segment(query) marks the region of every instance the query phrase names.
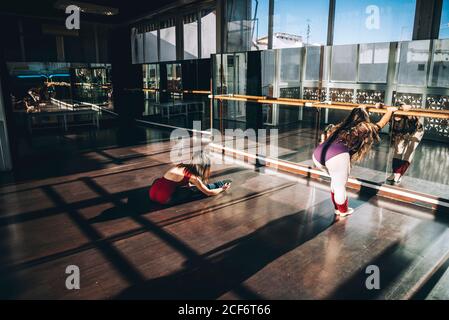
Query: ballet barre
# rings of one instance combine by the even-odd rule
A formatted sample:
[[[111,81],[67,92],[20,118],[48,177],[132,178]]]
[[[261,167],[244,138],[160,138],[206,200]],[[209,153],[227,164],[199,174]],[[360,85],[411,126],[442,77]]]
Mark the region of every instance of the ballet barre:
[[[273,104],[289,106],[306,107],[310,107],[320,109],[329,109],[349,111],[360,106],[365,106],[368,112],[381,114],[387,112],[386,105],[379,108],[374,105],[366,104],[345,103],[337,102],[324,102],[313,100],[286,98],[279,98],[259,96],[237,95],[209,95],[209,98],[224,101],[231,101],[250,102],[262,104]],[[440,119],[449,120],[449,110],[437,110],[427,109],[413,108],[408,111],[397,110],[394,115],[399,115],[420,117]]]
[[[126,88],[123,90],[128,91],[139,91],[155,93],[160,92],[167,93],[186,94],[200,94],[207,95],[211,94],[211,92],[207,90],[173,90],[150,88]]]

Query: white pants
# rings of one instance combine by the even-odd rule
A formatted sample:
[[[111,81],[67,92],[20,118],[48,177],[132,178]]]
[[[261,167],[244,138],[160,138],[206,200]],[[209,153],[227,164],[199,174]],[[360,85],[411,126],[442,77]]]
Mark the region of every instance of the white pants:
[[[349,153],[342,153],[337,155],[326,161],[324,166],[316,160],[313,155],[313,160],[316,166],[321,170],[329,174],[331,181],[331,189],[334,194],[335,200],[337,204],[344,204],[347,198],[346,191],[346,186],[350,172],[351,165],[350,161],[350,157]]]

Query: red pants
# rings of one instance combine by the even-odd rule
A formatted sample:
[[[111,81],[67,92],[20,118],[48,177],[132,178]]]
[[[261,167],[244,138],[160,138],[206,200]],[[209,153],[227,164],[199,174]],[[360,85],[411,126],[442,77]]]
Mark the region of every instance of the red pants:
[[[404,160],[393,158],[393,173],[401,174],[401,176],[405,174],[410,165],[410,162]]]

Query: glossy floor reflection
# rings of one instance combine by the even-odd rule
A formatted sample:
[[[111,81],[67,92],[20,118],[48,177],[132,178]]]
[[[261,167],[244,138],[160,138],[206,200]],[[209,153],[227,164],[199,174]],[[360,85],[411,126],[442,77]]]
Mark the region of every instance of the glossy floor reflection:
[[[111,147],[103,151],[116,160],[100,167],[42,179],[37,178],[0,186],[0,248],[0,297],[5,298],[91,299],[110,298],[190,299],[195,298],[220,299],[279,298],[292,299],[364,298],[449,298],[447,290],[447,259],[449,255],[449,232],[447,224],[423,209],[383,200],[370,193],[351,194],[351,205],[356,209],[353,217],[335,220],[327,185],[263,169],[256,171],[251,166],[231,165],[217,165],[213,167],[212,179],[231,178],[234,182],[230,191],[219,196],[172,207],[153,207],[144,212],[135,212],[124,205],[131,193],[143,190],[170,166],[168,160],[172,145],[166,141],[155,141],[150,143]],[[381,271],[381,290],[374,292],[365,289],[365,267],[372,264],[378,265]],[[81,270],[81,290],[71,291],[65,289],[65,267],[76,264]]]

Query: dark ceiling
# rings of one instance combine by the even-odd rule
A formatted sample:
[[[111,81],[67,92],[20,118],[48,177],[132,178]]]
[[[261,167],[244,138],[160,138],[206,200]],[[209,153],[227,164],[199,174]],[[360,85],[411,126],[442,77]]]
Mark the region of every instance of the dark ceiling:
[[[119,14],[112,16],[106,16],[82,13],[87,20],[108,23],[122,23],[141,17],[146,14],[148,14],[180,1],[178,0],[74,0],[76,1],[104,6],[116,8],[119,10]],[[4,13],[17,15],[34,16],[50,18],[62,18],[66,17],[65,11],[54,8],[54,4],[58,0],[0,0],[0,13]]]

